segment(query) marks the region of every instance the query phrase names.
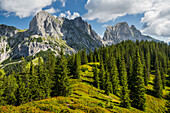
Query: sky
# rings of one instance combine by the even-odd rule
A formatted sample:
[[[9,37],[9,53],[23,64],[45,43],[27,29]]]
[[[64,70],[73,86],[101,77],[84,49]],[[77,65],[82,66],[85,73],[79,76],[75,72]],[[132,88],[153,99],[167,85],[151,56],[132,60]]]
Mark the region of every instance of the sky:
[[[29,29],[29,24],[35,14],[41,10],[45,10],[51,14],[58,17],[66,17],[69,19],[73,19],[80,16],[86,21],[91,24],[93,29],[102,37],[103,36],[107,26],[110,25],[114,26],[117,23],[122,22],[126,22],[130,25],[128,26],[135,25],[143,34],[148,35],[152,37],[166,42],[170,41],[170,0],[0,0],[0,24],[5,24],[10,26],[14,26],[20,29]]]

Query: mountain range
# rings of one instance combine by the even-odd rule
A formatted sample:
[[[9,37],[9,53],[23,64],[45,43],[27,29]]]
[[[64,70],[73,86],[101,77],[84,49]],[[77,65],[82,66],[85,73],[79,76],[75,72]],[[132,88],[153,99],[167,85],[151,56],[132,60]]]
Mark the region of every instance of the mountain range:
[[[70,54],[82,49],[86,49],[89,52],[90,48],[94,51],[95,47],[99,47],[102,45],[106,45],[115,44],[120,42],[124,40],[131,40],[135,41],[138,40],[159,41],[149,36],[142,35],[140,31],[136,29],[136,28],[133,24],[130,28],[129,25],[125,22],[119,23],[114,26],[107,26],[106,30],[104,34],[104,37],[102,38],[93,30],[90,24],[86,22],[80,17],[78,17],[72,20],[62,17],[55,17],[51,15],[45,11],[39,11],[34,17],[30,23],[29,28],[30,29],[21,30],[16,28],[12,26],[3,25],[0,25],[0,62],[3,62],[4,60],[9,58],[12,59],[20,58],[22,56],[26,57],[27,56],[34,55],[42,50],[45,51],[49,49],[56,52],[56,56],[61,49],[61,47],[64,48],[64,52],[68,53]]]

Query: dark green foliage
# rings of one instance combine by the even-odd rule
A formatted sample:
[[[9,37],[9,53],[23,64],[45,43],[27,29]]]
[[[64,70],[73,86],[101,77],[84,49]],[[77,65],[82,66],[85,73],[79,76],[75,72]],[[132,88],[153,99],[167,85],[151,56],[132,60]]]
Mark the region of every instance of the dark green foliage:
[[[120,74],[122,83],[121,98],[121,105],[120,103],[121,106],[126,108],[130,108],[131,104],[130,106],[130,100],[129,93],[130,91],[128,89],[127,76],[127,72],[126,71],[124,59],[122,57],[120,65],[120,71],[121,69]]]
[[[93,62],[93,56],[91,48],[90,47],[90,51],[88,56],[88,60],[89,62]]]
[[[55,81],[54,90],[55,88],[54,92],[54,96],[67,96],[71,93],[71,89],[70,87],[68,75],[67,62],[63,52],[63,49],[61,49],[59,61],[58,61],[59,63],[56,67],[55,78],[56,76]]]
[[[96,65],[93,72],[94,78],[94,86],[98,88],[99,90],[100,88],[100,80],[97,67]]]
[[[80,79],[80,68],[81,62],[80,58],[81,60],[79,53],[77,53],[75,57],[75,66],[76,70],[75,68],[74,78],[79,79]]]
[[[105,88],[105,83],[106,79],[105,75],[105,71],[104,67],[103,62],[101,62],[100,69],[99,78],[100,76],[101,86],[100,84],[101,88],[102,89],[104,90]]]
[[[87,55],[86,54],[86,50],[84,50],[86,49],[82,50],[81,55],[81,64],[87,64],[88,62]]]
[[[167,97],[166,108],[167,106],[167,113],[170,113],[170,92],[169,95]]]
[[[119,95],[119,86],[120,88],[119,81],[118,73],[119,75],[118,71],[115,58],[113,56],[110,61],[112,65],[110,70],[110,74],[112,86],[112,89],[114,94]]]
[[[130,95],[132,102],[131,106],[132,104],[132,106],[142,110],[145,110],[146,97],[145,96],[145,87],[144,82],[143,71],[143,67],[140,60],[140,57],[138,47],[136,51],[136,55],[135,57],[133,67],[134,65],[133,78],[132,76],[133,86],[132,84],[130,91],[131,89]]]
[[[113,93],[112,87],[112,83],[110,81],[110,75],[106,67],[106,71],[105,75],[106,77],[105,88],[106,86],[105,90],[105,94],[109,95],[109,93]]]
[[[14,73],[10,75],[5,77],[6,80],[3,81],[5,81],[5,85],[6,87],[4,91],[4,98],[8,105],[9,104],[15,105],[17,101],[16,95],[15,95],[17,91],[18,86],[17,81],[15,77],[15,73]]]
[[[163,95],[162,88],[162,82],[160,73],[158,59],[157,53],[158,47],[156,51],[155,49],[155,75],[154,84],[154,88],[155,96],[159,98],[162,98],[162,93]]]

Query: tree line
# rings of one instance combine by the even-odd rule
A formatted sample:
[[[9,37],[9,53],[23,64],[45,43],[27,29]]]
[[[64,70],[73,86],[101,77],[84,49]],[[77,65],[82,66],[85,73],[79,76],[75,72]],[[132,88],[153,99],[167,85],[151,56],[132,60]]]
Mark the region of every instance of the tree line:
[[[150,73],[154,74],[155,76],[153,87],[153,95],[158,98],[162,98],[163,94],[162,91],[166,85],[170,85],[170,78],[165,77],[168,73],[169,75],[168,64],[170,56],[170,47],[166,44],[159,42],[137,41],[135,42],[128,40],[115,45],[107,46],[102,46],[99,48],[95,48],[94,52],[90,49],[88,53],[85,49],[77,52],[70,55],[66,54],[64,55],[63,49],[61,49],[60,53],[57,57],[51,52],[48,53],[48,57],[44,62],[39,55],[38,60],[38,64],[34,66],[34,62],[32,62],[28,65],[23,57],[19,69],[20,67],[20,72],[13,72],[9,75],[7,77],[2,69],[0,72],[0,105],[8,105],[6,104],[18,105],[35,100],[38,100],[58,96],[67,96],[71,94],[72,90],[69,81],[70,78],[81,79],[80,71],[81,72],[80,66],[89,62],[99,62],[100,66],[93,67],[94,82],[93,85],[99,89],[104,90],[106,95],[112,93],[120,97],[121,101],[120,106],[127,108],[134,107],[141,110],[145,110],[146,104],[146,87],[149,83],[150,77]]]

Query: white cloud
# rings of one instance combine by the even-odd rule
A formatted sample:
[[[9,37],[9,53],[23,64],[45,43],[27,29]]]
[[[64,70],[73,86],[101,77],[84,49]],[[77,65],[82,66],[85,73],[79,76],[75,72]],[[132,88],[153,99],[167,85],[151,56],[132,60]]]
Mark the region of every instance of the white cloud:
[[[57,12],[61,12],[60,11],[59,9],[55,9],[52,7],[49,9],[44,10],[47,11],[49,13],[53,14]]]
[[[66,0],[60,0],[61,4],[62,2],[62,7],[65,7]]]
[[[156,0],[152,7],[149,11],[145,12],[144,16],[141,20],[145,25],[144,29],[142,31],[143,33],[148,34],[154,35],[167,37],[170,36],[170,1],[168,0]]]
[[[109,25],[106,24],[102,25],[102,28],[104,28],[108,26]]]
[[[85,7],[88,11],[83,17],[83,19],[92,20],[97,19],[97,21],[102,23],[110,21],[110,20],[115,21],[116,18],[124,16],[128,14],[132,15],[135,14],[139,14],[144,13],[144,17],[141,20],[142,24],[143,22],[145,26],[142,32],[149,35],[154,35],[168,37],[170,36],[170,0],[99,0],[88,0],[85,6]]]
[[[51,2],[55,2],[57,0],[0,0],[0,11],[5,11],[9,14],[10,13],[14,13],[15,15],[20,17],[21,18],[27,17],[31,15],[33,15],[38,12],[42,10],[42,8],[46,8],[44,7],[49,6],[53,3]]]
[[[60,13],[59,17],[65,17],[69,19],[73,19],[80,16],[81,15],[77,12],[75,12],[74,11],[73,16],[69,10],[64,13]]]
[[[151,8],[152,5],[154,0],[99,0],[88,0],[85,6],[85,8],[89,11],[84,15],[84,19],[91,20],[97,19],[99,23],[100,22],[106,22],[111,20],[115,21],[114,20],[119,17],[124,16],[127,14],[132,14],[143,13]]]
[[[66,14],[62,13],[60,13],[59,17],[66,17]]]

